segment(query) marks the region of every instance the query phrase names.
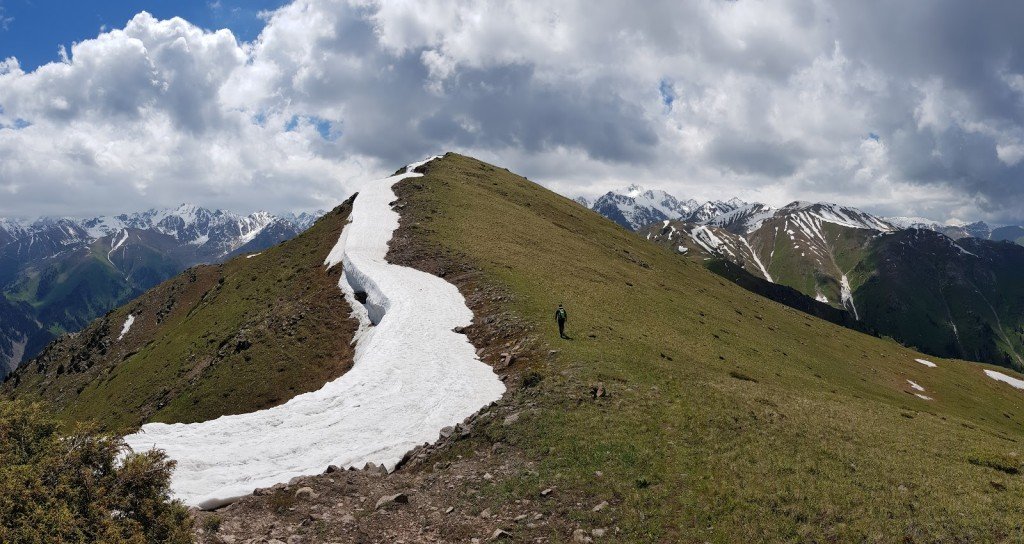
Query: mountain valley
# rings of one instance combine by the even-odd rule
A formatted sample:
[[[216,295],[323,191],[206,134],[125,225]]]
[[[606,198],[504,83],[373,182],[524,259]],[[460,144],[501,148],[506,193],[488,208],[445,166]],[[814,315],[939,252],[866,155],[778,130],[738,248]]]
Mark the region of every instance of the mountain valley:
[[[240,254],[257,252],[293,237],[307,228],[319,216],[312,214],[277,217],[263,211],[245,216],[183,204],[177,208],[86,219],[46,218],[30,221],[0,220],[0,286],[4,290],[0,308],[0,376],[4,375],[62,333],[79,331],[94,319],[191,266],[221,261]]]

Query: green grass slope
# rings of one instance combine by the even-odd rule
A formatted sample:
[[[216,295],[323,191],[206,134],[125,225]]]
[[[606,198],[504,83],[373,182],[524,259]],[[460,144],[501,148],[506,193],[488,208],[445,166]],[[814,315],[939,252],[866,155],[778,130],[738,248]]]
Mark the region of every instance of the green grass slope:
[[[100,318],[79,333],[64,336],[9,377],[0,390],[0,394],[17,398],[40,399],[53,406],[65,420],[95,420],[108,429],[127,430],[147,421],[190,422],[207,420],[226,414],[245,413],[283,403],[295,395],[317,389],[350,368],[352,361],[351,341],[357,325],[337,285],[341,267],[328,272],[322,263],[338,238],[352,205],[348,202],[322,218],[305,233],[253,257],[241,256],[220,265],[194,267]],[[136,318],[125,337],[118,339],[129,314]]]
[[[651,244],[573,202],[509,172],[461,155],[450,154],[426,166],[426,177],[402,182],[403,222],[422,244],[434,245],[479,270],[485,280],[510,292],[508,309],[535,327],[556,353],[548,364],[536,363],[541,385],[515,394],[529,395],[527,411],[516,422],[487,430],[536,461],[536,469],[479,491],[479,507],[536,498],[545,487],[557,489],[549,501],[533,506],[550,515],[566,513],[582,526],[618,527],[607,539],[625,542],[1018,541],[1024,538],[1024,479],[1021,475],[1024,432],[1024,392],[984,376],[983,365],[936,359],[937,369],[914,362],[919,354],[894,343],[847,330],[753,295],[665,248]],[[559,301],[568,308],[570,341],[559,341],[552,316]],[[907,379],[921,385],[932,400],[917,398]],[[608,395],[594,399],[589,388],[600,381]],[[614,506],[595,513],[590,507],[604,499]]]

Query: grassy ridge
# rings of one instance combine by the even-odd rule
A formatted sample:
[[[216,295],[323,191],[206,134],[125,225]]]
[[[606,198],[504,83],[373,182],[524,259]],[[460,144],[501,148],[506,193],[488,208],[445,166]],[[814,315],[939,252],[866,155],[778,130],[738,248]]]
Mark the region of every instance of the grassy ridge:
[[[241,256],[221,265],[194,267],[98,320],[77,335],[65,336],[9,378],[1,391],[9,396],[46,400],[67,420],[95,420],[108,429],[126,430],[148,421],[189,422],[208,420],[226,414],[243,413],[280,404],[300,393],[315,390],[347,370],[352,363],[351,340],[357,325],[337,285],[341,268],[327,272],[322,262],[337,240],[352,205],[347,203],[328,214],[301,236],[269,249],[252,258]],[[136,318],[125,338],[118,339],[129,314]]]
[[[844,329],[757,297],[661,247],[650,244],[576,204],[522,178],[476,160],[452,154],[428,164],[426,178],[403,183],[421,185],[403,211],[403,220],[415,222],[417,235],[460,255],[514,295],[509,308],[544,331],[551,346],[561,350],[545,373],[531,411],[516,423],[493,432],[539,461],[537,473],[519,476],[489,492],[481,504],[508,502],[553,486],[569,503],[548,503],[551,509],[572,505],[573,518],[597,525],[621,527],[616,537],[623,542],[659,541],[954,540],[1017,540],[1024,538],[1021,466],[1021,442],[1024,438],[1024,393],[985,377],[981,365],[943,359],[932,369],[913,361],[921,355],[896,344]],[[560,301],[568,307],[570,341],[558,341],[551,313]],[[592,401],[587,392],[596,382],[604,382],[610,396]],[[923,386],[931,402],[914,396],[908,378]],[[617,507],[594,513],[588,506],[604,499]]]

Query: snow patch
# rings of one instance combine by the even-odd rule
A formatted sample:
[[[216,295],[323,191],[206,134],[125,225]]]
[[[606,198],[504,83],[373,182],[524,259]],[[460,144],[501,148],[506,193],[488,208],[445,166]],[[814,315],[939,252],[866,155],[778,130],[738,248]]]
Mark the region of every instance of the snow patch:
[[[120,334],[117,340],[119,341],[123,339],[125,335],[129,332],[135,320],[135,315],[129,314],[126,319],[124,323]]]
[[[128,240],[129,234],[126,229],[121,231],[114,237],[111,249],[108,253],[108,261],[110,261],[113,252],[122,247],[124,243]]]
[[[920,393],[915,393],[915,396],[924,400],[933,400],[932,397],[927,396]]]
[[[995,380],[1004,382],[1018,389],[1024,389],[1024,380],[1018,379],[1002,373],[1001,372],[985,369],[984,371],[986,375]]]
[[[775,283],[772,277],[765,267],[760,259],[749,243],[744,237],[740,236],[739,238],[749,251],[755,263],[756,264],[766,280]]]
[[[260,255],[263,253],[261,252],[257,252],[259,253],[254,253],[246,256],[246,259],[250,259]]]
[[[915,359],[915,361],[925,366],[933,368],[938,366],[936,364],[930,361],[923,359]]]
[[[718,237],[706,226],[698,225],[690,231],[691,238],[706,251],[713,254],[717,254],[724,250],[728,251],[728,249],[723,241]]]
[[[922,386],[913,381],[908,379],[909,380],[906,380],[914,390],[924,392],[925,388]]]
[[[420,176],[413,170],[427,161],[408,166],[404,173],[361,186],[350,219],[326,261],[326,266],[345,265],[339,285],[360,321],[352,370],[317,391],[300,395],[277,407],[246,414],[233,415],[195,424],[148,424],[124,439],[137,452],[154,446],[163,449],[178,463],[170,484],[174,495],[188,504],[211,509],[265,487],[299,476],[321,473],[329,464],[352,468],[372,461],[392,469],[407,451],[422,443],[437,440],[440,429],[460,422],[500,396],[506,389],[490,367],[480,361],[466,337],[452,329],[471,324],[473,315],[456,287],[442,279],[414,269],[390,264],[384,258],[400,216],[388,204],[396,199],[391,185],[403,179]],[[365,306],[356,301],[356,292],[366,293]]]
[[[848,308],[853,312],[855,319],[859,320],[859,316],[853,300],[851,288],[849,281],[846,275],[844,273],[841,277],[841,301],[844,307]]]

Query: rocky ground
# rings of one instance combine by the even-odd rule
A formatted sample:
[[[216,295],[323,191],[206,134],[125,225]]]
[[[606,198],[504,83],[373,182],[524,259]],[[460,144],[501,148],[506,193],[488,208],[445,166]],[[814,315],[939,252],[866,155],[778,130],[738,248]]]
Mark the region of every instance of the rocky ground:
[[[602,512],[605,519],[614,506],[603,500],[590,505],[586,498],[566,496],[538,479],[532,489],[502,485],[512,476],[533,475],[537,460],[515,446],[515,426],[528,419],[530,412],[550,403],[553,397],[569,404],[604,401],[603,385],[566,384],[563,380],[545,380],[560,354],[542,341],[529,325],[508,312],[509,294],[497,286],[487,284],[467,260],[426,242],[416,216],[429,210],[406,210],[405,197],[420,189],[414,178],[396,187],[403,220],[392,241],[388,261],[427,271],[457,285],[475,314],[474,324],[464,330],[483,361],[493,366],[509,390],[502,398],[455,427],[443,429],[437,442],[412,450],[392,474],[371,464],[359,470],[325,467],[325,473],[262,489],[218,511],[196,513],[197,540],[206,543],[254,543],[287,544],[323,542],[388,543],[509,541],[514,542],[590,542],[615,533],[614,525],[583,527],[566,516],[566,511]],[[553,388],[568,390],[553,393]]]

